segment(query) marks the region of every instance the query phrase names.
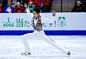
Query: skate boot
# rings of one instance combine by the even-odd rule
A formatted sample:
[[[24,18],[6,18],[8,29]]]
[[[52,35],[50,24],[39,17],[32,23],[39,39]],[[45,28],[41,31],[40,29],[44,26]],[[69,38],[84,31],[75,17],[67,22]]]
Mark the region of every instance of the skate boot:
[[[70,55],[70,51],[69,50],[67,55]]]
[[[22,52],[21,55],[31,55],[31,53],[26,52]]]

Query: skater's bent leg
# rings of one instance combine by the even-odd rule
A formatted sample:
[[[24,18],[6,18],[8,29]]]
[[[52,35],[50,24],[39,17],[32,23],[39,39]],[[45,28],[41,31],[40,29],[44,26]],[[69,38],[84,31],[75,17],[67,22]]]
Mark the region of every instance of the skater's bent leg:
[[[61,51],[66,54],[68,54],[68,51],[54,42],[51,38],[45,35],[41,36],[43,37],[39,37],[48,43],[55,47]]]
[[[30,47],[29,47],[26,39],[32,39],[33,37],[33,33],[29,33],[29,34],[22,35],[21,37],[23,44],[25,48],[25,49],[24,53],[25,52],[31,53]]]
[[[21,37],[24,47],[25,47],[25,51],[24,52],[32,53],[31,52],[30,47],[29,47],[27,42],[26,39],[23,38],[23,36]]]

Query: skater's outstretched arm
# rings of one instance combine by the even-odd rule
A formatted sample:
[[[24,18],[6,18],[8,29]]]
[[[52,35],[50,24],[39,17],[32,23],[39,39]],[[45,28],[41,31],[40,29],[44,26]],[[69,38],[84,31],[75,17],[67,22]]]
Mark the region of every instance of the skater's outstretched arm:
[[[29,10],[27,4],[25,2],[24,6],[26,9],[28,16],[33,17],[33,14],[29,12],[31,11]]]
[[[50,19],[43,17],[41,18],[41,22],[44,23],[52,23],[54,21],[55,17],[55,11],[53,11],[53,15],[51,19]]]

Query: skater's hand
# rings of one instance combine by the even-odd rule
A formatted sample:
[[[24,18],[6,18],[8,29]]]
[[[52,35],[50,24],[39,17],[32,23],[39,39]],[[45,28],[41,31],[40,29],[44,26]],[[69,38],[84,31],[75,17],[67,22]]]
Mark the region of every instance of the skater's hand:
[[[27,4],[25,2],[24,5],[25,9],[27,6]]]
[[[22,11],[18,10],[19,13]]]
[[[53,12],[53,16],[55,16],[55,9]]]

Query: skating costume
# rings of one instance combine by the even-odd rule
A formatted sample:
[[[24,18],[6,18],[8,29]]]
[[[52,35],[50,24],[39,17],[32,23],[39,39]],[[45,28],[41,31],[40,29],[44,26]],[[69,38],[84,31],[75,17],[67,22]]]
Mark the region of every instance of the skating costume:
[[[31,53],[30,47],[29,47],[27,42],[26,39],[33,39],[38,38],[43,40],[55,47],[64,53],[67,54],[70,52],[68,51],[54,42],[50,37],[45,34],[42,28],[43,23],[52,23],[54,21],[55,15],[54,17],[53,15],[51,20],[44,17],[41,17],[39,14],[39,17],[35,18],[30,12],[27,7],[27,14],[32,17],[34,18],[32,18],[33,22],[33,26],[34,32],[33,33],[29,33],[21,36],[21,38],[25,48],[25,52],[23,53]]]

